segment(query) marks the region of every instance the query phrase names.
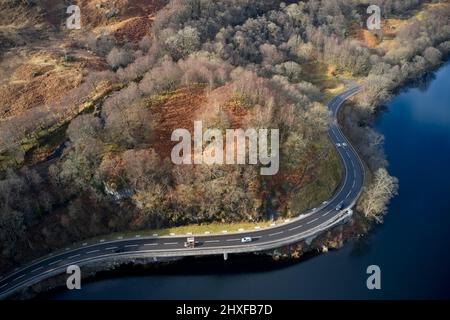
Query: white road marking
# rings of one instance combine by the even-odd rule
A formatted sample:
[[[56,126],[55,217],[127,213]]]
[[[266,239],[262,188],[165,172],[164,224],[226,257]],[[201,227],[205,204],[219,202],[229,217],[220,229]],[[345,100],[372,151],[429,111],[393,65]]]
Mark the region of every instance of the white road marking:
[[[30,273],[32,273],[43,269],[45,268],[41,266],[41,267],[31,270]]]
[[[119,247],[109,247],[107,248],[103,249],[105,250],[114,250],[118,248]]]
[[[20,279],[26,276],[28,274],[24,274],[20,276],[15,278],[13,281],[19,280]]]
[[[1,286],[0,285],[0,289],[1,289],[7,286],[9,283],[7,283]]]
[[[294,227],[288,230],[291,231],[292,231],[302,227],[304,225],[301,225]]]
[[[205,241],[205,243],[216,243],[221,241],[218,240],[209,240]]]
[[[167,243],[164,243],[164,245],[175,245],[179,243],[177,242],[171,242]]]
[[[86,252],[86,254],[90,254],[101,251],[97,249],[98,250],[94,250],[92,251]]]
[[[283,233],[283,231],[280,231],[280,232],[269,234],[269,236],[275,236]]]
[[[310,224],[318,220],[318,218],[315,219],[310,221],[305,224]]]
[[[136,244],[134,245],[125,245],[124,247],[128,248],[131,247],[136,247],[140,246]]]
[[[330,210],[332,211],[329,211],[322,215],[324,218],[326,216],[334,210]]]
[[[53,265],[58,263],[62,261],[64,259],[59,259],[61,260],[58,260],[54,262],[49,263],[49,265]]]
[[[155,246],[159,244],[156,243],[148,243],[144,244],[144,246]]]

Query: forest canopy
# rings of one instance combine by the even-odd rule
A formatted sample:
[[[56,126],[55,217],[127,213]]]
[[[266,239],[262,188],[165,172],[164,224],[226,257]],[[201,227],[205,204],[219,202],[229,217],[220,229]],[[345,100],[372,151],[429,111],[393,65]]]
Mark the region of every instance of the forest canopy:
[[[419,17],[415,13],[426,4],[439,4],[440,1],[400,0],[310,0],[306,1],[242,0],[172,0],[157,12],[150,31],[136,41],[121,42],[110,34],[87,33],[73,45],[94,53],[105,62],[105,70],[90,72],[79,86],[65,95],[60,102],[25,111],[22,117],[0,122],[0,152],[3,158],[13,160],[0,174],[0,264],[6,268],[25,258],[19,254],[35,248],[42,251],[85,238],[117,231],[217,222],[260,221],[280,217],[291,217],[326,200],[340,183],[341,164],[327,137],[329,114],[325,104],[330,74],[346,75],[346,82],[360,81],[364,88],[350,114],[346,115],[345,125],[374,176],[374,184],[366,190],[368,195],[360,206],[367,217],[381,221],[387,199],[395,192],[397,181],[388,175],[382,149],[382,138],[371,129],[370,122],[378,107],[387,100],[396,88],[440,64],[450,53],[450,6],[430,7]],[[194,120],[200,120],[209,128],[276,128],[280,130],[280,172],[274,177],[262,177],[257,166],[175,166],[169,159],[171,145],[170,134],[175,127],[191,128]],[[353,35],[355,29],[363,29],[367,16],[366,9],[369,4],[380,5],[384,19],[398,19],[404,21],[391,38],[380,31],[372,36],[389,46],[371,47]],[[49,128],[65,123],[60,155],[43,163],[26,164],[28,149],[23,148],[40,132],[53,132]],[[388,184],[392,192],[387,195],[379,190]]]

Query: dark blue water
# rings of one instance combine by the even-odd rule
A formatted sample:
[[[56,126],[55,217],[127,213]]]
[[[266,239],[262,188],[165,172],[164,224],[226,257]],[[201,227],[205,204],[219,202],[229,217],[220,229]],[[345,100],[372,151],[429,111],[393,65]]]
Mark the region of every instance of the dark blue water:
[[[450,298],[450,65],[448,64],[439,70],[427,87],[410,89],[400,94],[389,103],[387,112],[381,115],[376,127],[386,137],[385,148],[390,165],[388,170],[400,180],[399,196],[392,201],[384,225],[377,227],[366,239],[350,242],[340,250],[321,255],[300,263],[284,266],[278,265],[262,267],[259,259],[247,259],[233,262],[233,255],[225,265],[219,261],[201,266],[201,272],[187,272],[180,274],[158,274],[108,279],[85,284],[81,291],[61,292],[51,296],[57,299],[230,299],[242,298],[255,299],[335,299],[352,298],[356,299],[379,298],[391,299],[418,298]],[[381,267],[381,291],[369,291],[366,287],[366,267],[373,264]],[[193,270],[198,262],[194,260],[188,269]],[[238,270],[244,262],[246,267]]]

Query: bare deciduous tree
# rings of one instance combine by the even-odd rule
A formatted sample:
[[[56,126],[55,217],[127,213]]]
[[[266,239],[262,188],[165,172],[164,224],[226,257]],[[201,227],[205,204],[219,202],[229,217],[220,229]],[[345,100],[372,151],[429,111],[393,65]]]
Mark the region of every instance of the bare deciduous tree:
[[[129,52],[123,49],[119,49],[115,46],[109,53],[106,58],[106,59],[108,63],[113,69],[117,69],[119,67],[124,67],[128,65],[131,62],[132,58]]]
[[[379,223],[383,223],[383,217],[387,210],[387,206],[391,198],[397,194],[398,188],[398,179],[389,175],[386,169],[380,168],[375,173],[373,183],[366,189],[359,206],[359,208],[367,218],[372,219]]]

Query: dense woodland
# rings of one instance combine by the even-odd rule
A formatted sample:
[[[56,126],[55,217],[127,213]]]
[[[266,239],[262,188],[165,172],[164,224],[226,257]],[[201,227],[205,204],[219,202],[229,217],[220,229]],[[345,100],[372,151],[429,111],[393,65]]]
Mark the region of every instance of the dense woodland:
[[[319,61],[364,82],[364,90],[352,108],[345,113],[344,124],[372,173],[372,180],[359,207],[368,218],[381,221],[388,200],[395,193],[397,181],[387,173],[382,147],[382,138],[369,127],[377,107],[387,100],[396,88],[438,66],[450,52],[450,13],[449,6],[428,11],[419,19],[411,16],[426,0],[318,0],[281,2],[273,0],[249,1],[172,0],[157,14],[151,32],[138,42],[119,43],[109,34],[88,34],[74,45],[95,52],[109,64],[109,70],[93,72],[86,77],[82,85],[66,95],[59,104],[47,106],[46,112],[29,109],[26,118],[0,122],[0,151],[14,157],[16,164],[0,173],[0,262],[5,269],[24,259],[30,249],[46,250],[88,237],[115,231],[211,222],[258,221],[278,216],[292,216],[324,199],[319,198],[332,193],[340,179],[339,162],[325,135],[329,118],[321,86],[308,81],[308,66]],[[174,166],[158,147],[158,106],[181,90],[199,89],[205,94],[205,109],[195,115],[210,127],[280,128],[281,172],[276,177],[261,177],[257,166]],[[22,165],[25,155],[20,142],[38,130],[49,127],[74,112],[74,117],[66,131],[67,141],[61,156],[44,170]],[[383,17],[410,18],[397,34],[389,50],[372,49],[348,36],[354,23],[363,26],[367,17],[365,10],[369,4],[381,5]],[[111,92],[95,106],[95,111],[77,115],[73,107],[92,99],[94,92],[106,85],[121,89]]]

